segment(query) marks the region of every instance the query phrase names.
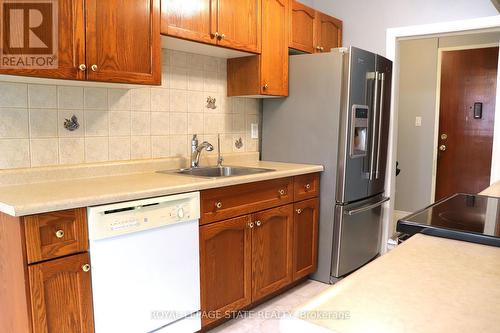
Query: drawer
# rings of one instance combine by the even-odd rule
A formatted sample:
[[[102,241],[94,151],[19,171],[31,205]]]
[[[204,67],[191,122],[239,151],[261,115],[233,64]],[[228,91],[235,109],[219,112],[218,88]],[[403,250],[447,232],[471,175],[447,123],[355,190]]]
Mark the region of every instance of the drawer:
[[[205,224],[254,212],[290,203],[293,201],[293,178],[283,178],[273,180],[250,183],[226,187],[207,190],[201,192],[201,217],[200,224]]]
[[[86,209],[82,208],[74,209],[34,215],[23,217],[26,241],[26,247],[28,263],[33,263],[72,254],[86,251],[88,248],[88,239]]]
[[[310,174],[307,174],[294,177],[294,200],[297,201],[312,198],[319,196],[319,173],[314,173]]]

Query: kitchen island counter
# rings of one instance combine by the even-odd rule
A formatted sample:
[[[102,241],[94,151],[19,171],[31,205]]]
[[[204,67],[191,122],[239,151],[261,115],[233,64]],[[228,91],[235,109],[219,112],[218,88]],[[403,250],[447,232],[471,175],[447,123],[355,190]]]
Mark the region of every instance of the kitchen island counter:
[[[393,250],[342,280],[303,306],[299,308],[292,319],[283,319],[281,323],[283,333],[307,332],[327,332],[348,333],[352,332],[419,333],[466,332],[498,332],[500,325],[500,248],[417,234]],[[308,313],[306,318],[298,319],[303,312]],[[347,313],[348,319],[327,319],[336,317],[345,318]],[[323,319],[313,318],[322,315]]]

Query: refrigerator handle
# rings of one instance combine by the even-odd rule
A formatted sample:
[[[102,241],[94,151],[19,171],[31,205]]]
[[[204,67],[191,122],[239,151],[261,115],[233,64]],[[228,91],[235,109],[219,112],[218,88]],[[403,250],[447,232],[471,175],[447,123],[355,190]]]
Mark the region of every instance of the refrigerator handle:
[[[385,73],[381,73],[380,76],[380,101],[378,113],[379,113],[378,126],[378,131],[377,152],[376,164],[375,175],[375,179],[379,179],[379,175],[380,159],[381,139],[381,136],[383,116],[384,99],[385,77]]]
[[[390,200],[390,198],[388,197],[383,197],[381,201],[375,203],[367,206],[351,210],[344,213],[345,214],[350,216],[367,211],[377,207]]]
[[[378,102],[379,78],[379,73],[377,70],[375,73],[375,85],[374,90],[373,105],[372,110],[373,118],[371,138],[370,161],[369,180],[372,181],[374,175],[375,145],[375,141],[377,137],[376,127],[377,125],[378,112],[378,108],[379,100]]]

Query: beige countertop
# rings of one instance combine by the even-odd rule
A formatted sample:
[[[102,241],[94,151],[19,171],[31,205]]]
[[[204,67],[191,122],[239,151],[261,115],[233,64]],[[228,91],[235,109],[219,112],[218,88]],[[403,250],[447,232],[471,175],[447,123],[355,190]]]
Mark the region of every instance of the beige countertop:
[[[138,199],[213,188],[304,174],[323,171],[323,167],[318,165],[310,165],[255,161],[247,161],[236,165],[250,166],[275,169],[276,171],[252,175],[213,179],[170,174],[162,174],[151,171],[139,173],[120,175],[112,175],[89,178],[65,179],[57,181],[41,182],[16,185],[8,185],[0,186],[0,211],[13,216],[20,216],[80,207],[84,207]]]
[[[484,195],[495,197],[500,197],[500,181],[493,184],[479,194]]]
[[[500,332],[500,248],[417,234],[393,250],[342,280],[300,308],[293,318],[281,321],[282,333],[313,332],[357,333],[362,332],[427,333],[460,332]],[[349,319],[340,320],[328,319],[297,319],[301,311],[311,316],[320,314],[334,316],[347,311]]]

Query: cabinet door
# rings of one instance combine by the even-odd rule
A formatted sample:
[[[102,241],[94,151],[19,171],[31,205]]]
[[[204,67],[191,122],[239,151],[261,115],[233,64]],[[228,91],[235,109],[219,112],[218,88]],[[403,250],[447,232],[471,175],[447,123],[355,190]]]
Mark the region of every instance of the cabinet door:
[[[298,50],[309,53],[314,53],[314,21],[316,17],[316,12],[315,10],[296,1],[292,0],[290,4],[290,32],[289,47]]]
[[[318,12],[317,11],[316,26],[316,52],[329,52],[333,48],[340,47],[342,44],[342,21],[328,15]]]
[[[94,331],[90,272],[84,266],[89,264],[89,254],[84,253],[29,266],[30,291],[32,312],[33,333],[88,333]]]
[[[87,0],[86,11],[87,22],[86,29],[87,65],[87,76],[89,80],[138,84],[160,84],[161,75],[160,42],[160,0]]]
[[[288,0],[262,0],[263,6],[262,43],[261,66],[262,94],[278,96],[288,96],[288,49],[289,13]]]
[[[209,311],[219,311],[224,316],[223,312],[237,310],[251,303],[251,234],[250,215],[206,225],[200,227],[200,254],[201,288],[201,311],[209,315]],[[218,319],[211,316],[203,316],[202,321],[202,327]]]
[[[225,47],[251,52],[260,53],[261,45],[260,37],[261,35],[261,0],[218,0],[217,15],[217,31],[220,35],[218,44]]]
[[[296,280],[313,273],[317,267],[318,222],[319,210],[319,199],[315,198],[300,202],[294,204],[293,233],[293,279]]]
[[[278,290],[292,281],[292,233],[293,205],[290,204],[254,214],[253,220],[255,224],[252,237],[252,270],[253,276],[252,301],[255,301]]]
[[[162,16],[161,25],[161,33],[167,35],[195,41],[212,44],[216,44],[217,40],[214,34],[216,31],[216,16],[217,0],[193,0],[189,1],[169,0],[161,0],[161,7]]]
[[[0,68],[0,74],[7,74],[61,79],[85,79],[85,72],[79,69],[79,64],[85,64],[85,34],[84,11],[84,0],[58,0],[58,7],[58,69],[10,69]]]

